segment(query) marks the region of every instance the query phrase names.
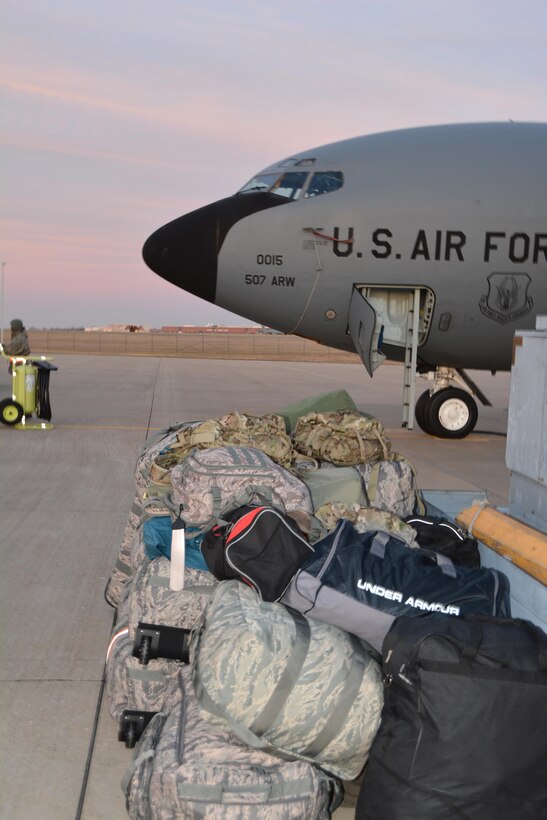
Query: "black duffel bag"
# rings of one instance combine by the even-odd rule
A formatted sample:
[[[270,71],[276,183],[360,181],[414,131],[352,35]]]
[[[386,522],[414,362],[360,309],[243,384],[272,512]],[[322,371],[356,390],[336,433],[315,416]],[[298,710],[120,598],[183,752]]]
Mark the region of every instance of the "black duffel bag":
[[[433,615],[416,618],[397,618],[386,637],[383,648],[384,702],[380,727],[371,750],[356,809],[356,820],[536,820],[547,817],[547,779],[544,774],[547,757],[547,635],[529,621],[489,618],[479,615],[468,618],[449,618]]]
[[[246,582],[259,594],[264,601],[273,602],[280,598],[297,570],[314,552],[314,548],[310,545],[294,520],[274,506],[242,506],[228,516],[228,525],[216,526],[206,533],[201,544],[201,551],[211,573],[219,580],[237,579]]]
[[[477,540],[469,535],[458,525],[446,518],[429,516],[409,515],[403,520],[414,528],[417,534],[416,540],[420,547],[439,552],[451,558],[456,564],[476,568],[481,566],[478,544]]]

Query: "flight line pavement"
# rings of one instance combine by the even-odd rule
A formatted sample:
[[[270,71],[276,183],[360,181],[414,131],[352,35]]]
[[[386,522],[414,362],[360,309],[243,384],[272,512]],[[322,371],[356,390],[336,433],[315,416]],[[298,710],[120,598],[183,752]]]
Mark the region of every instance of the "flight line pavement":
[[[16,430],[0,424],[0,553],[2,560],[0,595],[1,642],[0,647],[0,698],[2,721],[0,748],[0,819],[21,820],[39,816],[42,820],[122,820],[127,817],[120,782],[132,755],[117,740],[116,728],[101,697],[105,654],[115,611],[105,603],[103,592],[117,553],[133,497],[135,456],[149,434],[176,421],[206,419],[234,410],[262,413],[329,390],[347,389],[360,409],[376,415],[384,425],[395,449],[413,462],[421,489],[485,490],[492,505],[507,505],[510,474],[505,465],[505,452],[510,374],[470,373],[494,406],[480,409],[476,433],[461,441],[442,440],[401,428],[402,366],[382,365],[371,380],[361,365],[288,362],[59,355],[49,383],[54,430]],[[7,368],[0,369],[0,400],[11,395]],[[351,788],[344,807],[336,811],[336,818],[353,817]],[[427,384],[418,379],[417,396]]]

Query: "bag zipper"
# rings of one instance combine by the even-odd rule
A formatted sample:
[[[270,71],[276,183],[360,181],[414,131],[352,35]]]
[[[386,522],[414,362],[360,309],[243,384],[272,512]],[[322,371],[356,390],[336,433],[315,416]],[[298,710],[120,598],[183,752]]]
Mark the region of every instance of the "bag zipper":
[[[513,669],[509,667],[503,666],[496,668],[481,668],[464,661],[459,664],[446,661],[437,661],[425,660],[420,662],[417,669],[422,669],[427,672],[430,671],[449,674],[454,676],[467,677],[471,676],[477,678],[523,683],[543,685],[547,685],[547,673]]]

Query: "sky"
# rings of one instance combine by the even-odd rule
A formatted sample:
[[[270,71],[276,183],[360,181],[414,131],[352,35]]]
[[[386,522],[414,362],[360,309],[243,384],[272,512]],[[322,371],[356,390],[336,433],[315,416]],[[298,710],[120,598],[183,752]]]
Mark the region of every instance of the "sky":
[[[180,290],[156,276],[141,259],[142,244],[155,229],[182,214],[234,193],[259,170],[292,153],[353,136],[421,125],[492,121],[547,121],[547,3],[543,0],[356,0],[211,0],[204,2],[174,0],[3,0],[0,12],[0,63],[1,115],[0,258],[3,274],[3,300],[0,293],[0,319],[22,318],[27,327],[85,327],[127,322],[151,326],[216,323],[235,324],[250,323]]]

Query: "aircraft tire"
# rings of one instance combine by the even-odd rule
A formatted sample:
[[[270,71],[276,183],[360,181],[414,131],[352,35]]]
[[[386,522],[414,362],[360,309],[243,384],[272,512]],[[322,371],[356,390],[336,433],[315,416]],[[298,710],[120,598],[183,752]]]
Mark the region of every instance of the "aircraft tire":
[[[431,435],[432,431],[430,430],[426,416],[426,407],[431,397],[428,389],[420,395],[420,396],[416,402],[414,411],[415,419],[421,429],[426,433]]]
[[[20,404],[10,399],[5,399],[0,402],[0,421],[6,425],[11,426],[15,425],[20,422],[24,414],[24,409]]]
[[[434,393],[426,404],[424,414],[429,433],[438,437],[455,439],[467,436],[475,427],[478,417],[478,410],[477,405],[472,396],[464,390],[449,387]]]

